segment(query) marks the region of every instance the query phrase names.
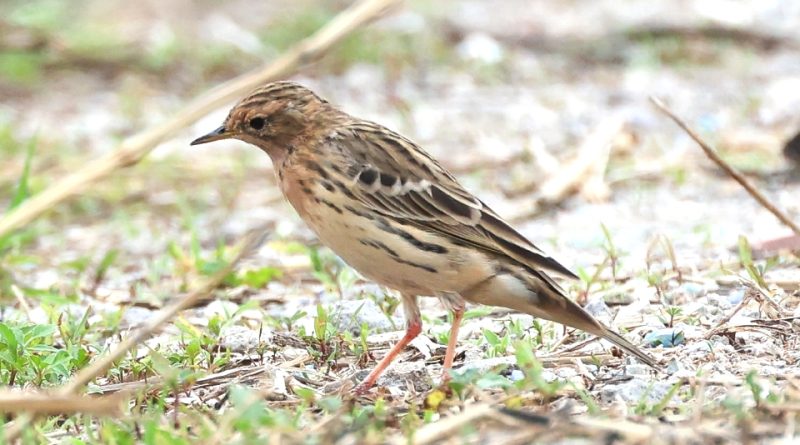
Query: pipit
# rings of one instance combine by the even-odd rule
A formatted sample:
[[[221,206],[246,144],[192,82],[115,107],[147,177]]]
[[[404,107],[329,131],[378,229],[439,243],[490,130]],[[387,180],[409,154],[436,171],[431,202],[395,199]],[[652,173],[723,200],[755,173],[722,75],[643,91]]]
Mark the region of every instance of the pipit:
[[[418,296],[437,296],[454,315],[443,366],[445,381],[452,366],[459,327],[467,302],[505,307],[573,327],[606,339],[654,368],[657,362],[620,335],[602,324],[571,300],[550,274],[575,279],[576,275],[543,252],[466,189],[444,167],[414,142],[380,125],[348,115],[303,86],[283,80],[260,87],[233,107],[222,126],[190,143],[194,145],[232,138],[255,145],[271,157],[281,191],[320,240],[362,275],[401,294],[406,323],[406,334],[386,355],[356,390],[366,392],[403,348],[422,331]]]

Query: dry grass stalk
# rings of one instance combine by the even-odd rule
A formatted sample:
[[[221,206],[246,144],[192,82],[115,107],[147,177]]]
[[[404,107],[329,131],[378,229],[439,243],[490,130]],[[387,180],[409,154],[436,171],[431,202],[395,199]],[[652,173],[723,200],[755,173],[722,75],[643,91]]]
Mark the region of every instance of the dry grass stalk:
[[[497,412],[496,408],[485,404],[475,404],[468,407],[461,413],[424,426],[415,433],[412,443],[422,445],[434,443],[438,443],[450,437],[457,437],[457,433],[467,425],[474,425],[480,420]],[[399,445],[408,443],[406,438],[402,437],[395,440],[393,443]]]
[[[26,391],[0,390],[0,413],[24,413],[36,415],[57,415],[79,413],[101,416],[118,416],[121,412],[122,401],[128,396],[124,393],[120,393],[110,396],[88,396],[66,395],[56,395]]]
[[[762,206],[770,212],[779,220],[793,231],[796,235],[800,236],[800,227],[795,223],[782,211],[773,204],[760,192],[755,187],[752,183],[724,160],[719,155],[716,150],[708,144],[696,133],[679,117],[672,112],[661,100],[655,97],[651,97],[650,100],[657,108],[671,119],[693,139],[700,147],[709,159],[715,163],[737,182]]]
[[[754,296],[756,291],[749,289],[744,296],[737,306],[716,323],[716,324],[712,329],[708,330],[704,336],[704,339],[708,340],[709,339],[720,332],[725,325],[729,322],[731,318],[747,305]]]

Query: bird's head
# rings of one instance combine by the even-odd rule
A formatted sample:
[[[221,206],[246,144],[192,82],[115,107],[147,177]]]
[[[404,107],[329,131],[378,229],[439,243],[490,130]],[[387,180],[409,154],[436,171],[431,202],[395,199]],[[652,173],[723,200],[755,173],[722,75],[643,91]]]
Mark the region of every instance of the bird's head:
[[[272,82],[257,89],[233,107],[223,125],[211,132],[192,141],[190,145],[197,145],[224,139],[238,139],[256,146],[267,152],[275,160],[283,158],[286,152],[297,138],[307,134],[315,128],[320,119],[320,115],[330,108],[328,102],[300,84],[288,81]]]

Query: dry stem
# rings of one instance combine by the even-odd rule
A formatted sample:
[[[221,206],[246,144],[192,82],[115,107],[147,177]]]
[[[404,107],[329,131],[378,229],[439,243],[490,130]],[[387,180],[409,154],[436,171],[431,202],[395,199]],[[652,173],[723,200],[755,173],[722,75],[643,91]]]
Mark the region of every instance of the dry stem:
[[[0,390],[0,413],[24,413],[42,415],[54,415],[80,413],[101,416],[118,416],[121,412],[122,403],[127,394],[121,393],[109,396],[98,396],[54,395],[42,393],[36,393],[29,391]]]
[[[770,212],[785,225],[791,229],[796,235],[800,236],[800,227],[796,224],[783,212],[771,203],[763,194],[759,192],[751,182],[732,167],[718,155],[717,151],[704,141],[680,118],[673,113],[660,99],[651,96],[650,100],[657,108],[670,118],[696,142],[707,156],[737,182],[762,206]]]

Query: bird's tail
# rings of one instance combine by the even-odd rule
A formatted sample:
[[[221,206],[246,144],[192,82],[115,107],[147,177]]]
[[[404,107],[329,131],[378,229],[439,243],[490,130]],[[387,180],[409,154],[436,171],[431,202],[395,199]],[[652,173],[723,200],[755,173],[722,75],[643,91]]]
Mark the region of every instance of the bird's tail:
[[[653,368],[658,368],[659,363],[616,332],[603,325],[576,303],[568,298],[565,292],[548,276],[538,271],[529,271],[529,274],[509,273],[495,276],[463,292],[462,296],[469,301],[486,304],[503,306],[541,318],[556,322],[585,331],[609,341]]]
[[[638,358],[643,363],[657,370],[659,364],[654,358],[639,349],[621,335],[607,327],[601,325],[602,329],[602,333],[592,333],[611,342],[628,353]]]
[[[618,333],[605,326],[575,302],[567,297],[561,288],[551,286],[547,282],[542,286],[538,286],[541,290],[538,294],[538,304],[534,305],[534,310],[525,311],[534,315],[575,328],[580,329],[609,341],[628,353],[636,357],[642,362],[654,368],[658,368],[658,362],[652,357],[644,352]]]

